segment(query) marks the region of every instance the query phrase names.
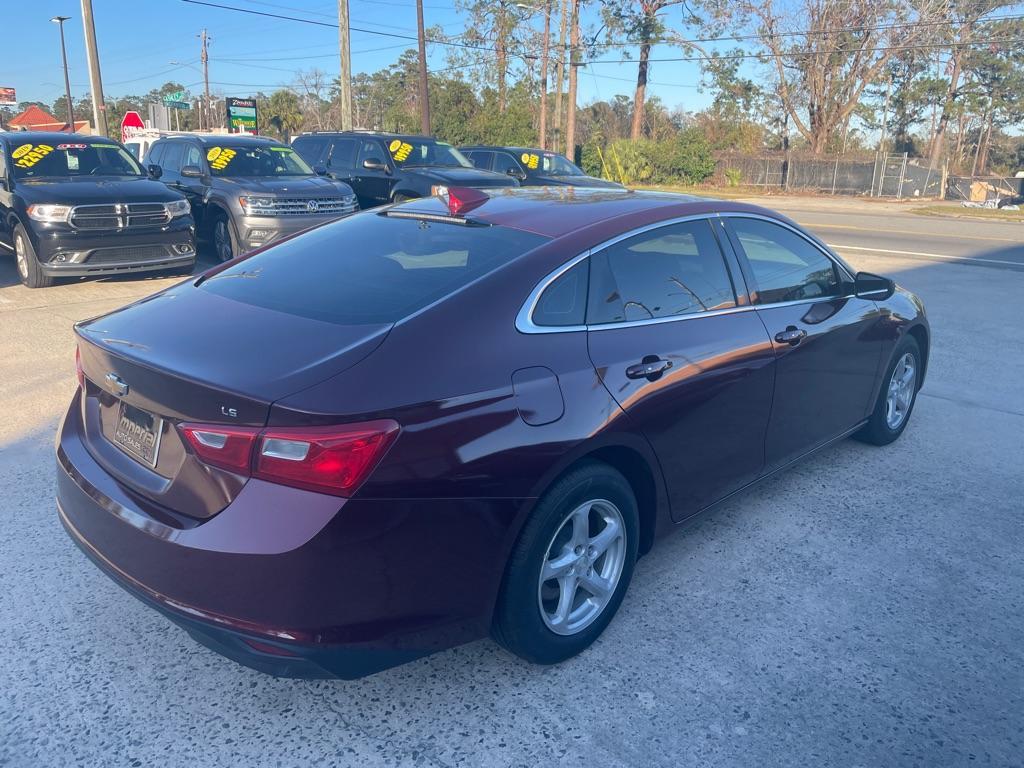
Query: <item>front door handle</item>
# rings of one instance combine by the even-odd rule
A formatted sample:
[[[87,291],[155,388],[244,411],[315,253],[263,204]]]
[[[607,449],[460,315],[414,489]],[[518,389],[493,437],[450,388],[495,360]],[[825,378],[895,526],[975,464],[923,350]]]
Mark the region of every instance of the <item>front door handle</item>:
[[[788,344],[792,346],[796,346],[807,336],[807,332],[794,326],[789,326],[786,330],[778,332],[775,336],[775,342],[782,344]]]
[[[651,381],[658,379],[665,371],[672,367],[672,361],[662,359],[652,355],[644,357],[641,363],[629,366],[626,370],[626,377],[632,379],[638,379],[645,378]]]

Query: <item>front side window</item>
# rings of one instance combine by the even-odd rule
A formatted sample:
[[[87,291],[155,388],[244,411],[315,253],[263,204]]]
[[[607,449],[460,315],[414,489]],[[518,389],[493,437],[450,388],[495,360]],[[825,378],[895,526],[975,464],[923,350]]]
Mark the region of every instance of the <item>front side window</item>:
[[[161,165],[164,171],[175,173],[179,173],[182,167],[181,163],[183,156],[184,148],[184,144],[178,141],[172,141],[164,145],[166,148],[163,153]]]
[[[789,229],[764,220],[738,217],[729,219],[730,225],[748,261],[755,283],[755,305],[814,299],[840,295],[840,283],[834,263],[810,242]]]
[[[237,145],[225,144],[206,147],[206,157],[212,175],[220,177],[265,177],[308,176],[313,175],[312,169],[291,147],[268,145]]]
[[[678,316],[733,307],[736,301],[731,280],[720,249],[708,221],[699,220],[660,227],[615,244],[592,255],[587,323],[592,325],[647,320]]]
[[[190,166],[195,167],[202,168],[202,156],[200,148],[194,144],[189,144],[185,151],[182,167],[186,167]]]
[[[13,143],[10,155],[11,166],[16,178],[52,178],[89,176],[96,177],[132,177],[144,175],[138,161],[122,146],[112,143],[87,143],[70,136],[68,142],[35,142]]]
[[[500,173],[507,174],[511,172],[514,174],[522,174],[523,170],[513,157],[507,153],[503,152],[497,152],[494,167],[494,171]]]
[[[474,165],[453,146],[447,143],[413,137],[385,140],[386,147],[393,161],[400,167],[432,166],[455,167],[465,167],[470,168]]]
[[[466,156],[476,168],[486,170],[490,169],[492,153],[484,151],[474,151],[466,153]]]
[[[360,169],[364,168],[364,162],[371,160],[375,162],[386,163],[384,153],[380,144],[377,140],[363,140],[360,145],[357,160],[357,167]]]

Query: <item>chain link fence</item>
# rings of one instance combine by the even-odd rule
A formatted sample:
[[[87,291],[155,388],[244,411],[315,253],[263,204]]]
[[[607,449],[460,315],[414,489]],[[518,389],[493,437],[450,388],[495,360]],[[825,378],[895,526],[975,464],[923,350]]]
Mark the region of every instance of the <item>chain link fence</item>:
[[[730,154],[717,154],[714,178],[717,183],[763,188],[767,191],[779,190],[898,198],[915,197],[943,197],[945,176],[942,169],[929,168],[926,160],[911,158],[904,154],[893,154],[869,158],[854,158],[772,154],[762,156]]]

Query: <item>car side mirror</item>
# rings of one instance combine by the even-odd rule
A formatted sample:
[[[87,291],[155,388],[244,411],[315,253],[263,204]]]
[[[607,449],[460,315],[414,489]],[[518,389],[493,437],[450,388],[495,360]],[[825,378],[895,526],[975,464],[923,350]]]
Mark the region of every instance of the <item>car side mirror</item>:
[[[388,172],[388,167],[384,161],[376,157],[372,157],[364,160],[362,164],[365,169]]]
[[[202,169],[198,166],[192,165],[182,167],[181,172],[180,171],[182,177],[193,178],[201,178],[203,175]]]
[[[891,279],[867,272],[858,272],[855,277],[854,290],[855,295],[859,298],[873,300],[884,300],[892,296],[895,291],[895,282]]]
[[[161,166],[154,164],[148,164],[147,169],[148,175],[153,179],[160,179],[163,173]]]
[[[326,166],[322,164],[318,164],[313,166],[313,170],[316,175],[321,176],[325,176],[328,174],[328,170]]]

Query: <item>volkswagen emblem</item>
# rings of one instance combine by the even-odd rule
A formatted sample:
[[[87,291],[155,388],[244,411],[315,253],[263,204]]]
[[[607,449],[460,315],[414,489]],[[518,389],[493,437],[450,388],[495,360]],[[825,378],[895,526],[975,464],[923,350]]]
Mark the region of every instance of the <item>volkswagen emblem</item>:
[[[116,374],[110,371],[105,377],[106,383],[111,392],[119,397],[125,396],[129,390],[128,384]]]
[[[307,212],[312,213],[318,212],[319,208],[319,204],[317,200],[308,200],[306,206]]]

